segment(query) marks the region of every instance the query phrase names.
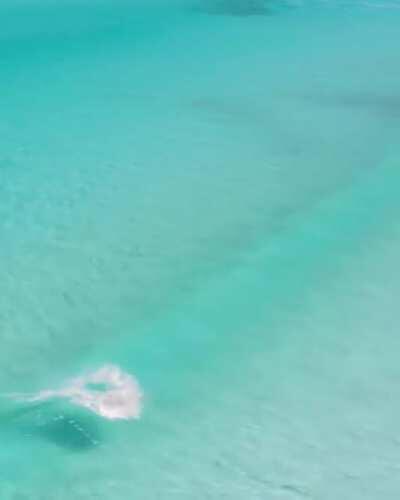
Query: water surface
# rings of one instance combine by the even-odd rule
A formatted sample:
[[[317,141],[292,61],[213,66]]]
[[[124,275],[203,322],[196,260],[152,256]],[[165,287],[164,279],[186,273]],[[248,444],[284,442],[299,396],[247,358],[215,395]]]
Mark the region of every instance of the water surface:
[[[333,2],[223,1],[55,3],[34,1],[0,4],[0,285],[0,393],[30,393],[63,387],[68,380],[111,363],[137,378],[144,395],[141,420],[111,421],[60,398],[25,405],[4,397],[1,402],[0,499],[232,499],[396,499],[398,494],[399,418],[398,312],[399,186],[400,69],[398,64],[400,4],[395,0]]]

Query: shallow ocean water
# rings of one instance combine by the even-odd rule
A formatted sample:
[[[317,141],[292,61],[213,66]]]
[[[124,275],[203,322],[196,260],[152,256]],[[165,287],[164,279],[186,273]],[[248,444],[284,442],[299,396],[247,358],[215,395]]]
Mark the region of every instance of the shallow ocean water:
[[[399,210],[400,46],[400,5],[396,0],[271,2],[238,0],[123,2],[20,2],[12,4],[0,2],[0,333],[0,394],[31,393],[63,386],[66,381],[111,363],[137,378],[143,393],[143,411],[140,420],[111,421],[60,398],[31,405],[4,396],[0,402],[0,499],[5,499],[269,499],[397,499],[399,491],[399,317],[395,303],[400,291],[397,261],[400,242]]]

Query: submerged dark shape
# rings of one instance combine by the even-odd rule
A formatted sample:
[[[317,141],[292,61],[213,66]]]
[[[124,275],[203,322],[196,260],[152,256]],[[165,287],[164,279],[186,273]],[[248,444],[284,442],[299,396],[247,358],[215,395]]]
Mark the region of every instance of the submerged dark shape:
[[[271,14],[271,1],[265,0],[207,0],[202,2],[201,9],[210,14],[222,15],[241,16],[245,17],[250,16],[254,16],[267,15]]]
[[[304,97],[308,100],[314,102],[321,106],[346,110],[353,112],[364,112],[371,113],[378,117],[385,119],[400,119],[400,95],[380,94],[364,92],[354,93],[349,92],[331,93],[321,93],[307,94]]]
[[[89,450],[100,444],[102,437],[99,423],[93,415],[85,413],[80,410],[72,411],[67,409],[65,405],[56,404],[52,402],[38,403],[40,404],[11,408],[0,413],[0,420],[3,430],[5,429],[9,432],[14,432],[21,434],[27,438],[36,438],[43,439],[57,446],[76,452]]]
[[[259,127],[265,124],[265,120],[269,117],[269,110],[259,102],[254,102],[245,98],[209,97],[199,97],[192,100],[191,103],[192,108],[197,111],[204,112],[215,118],[227,119],[231,122],[235,121],[247,125],[252,125],[256,127]]]
[[[63,414],[61,415],[56,415],[42,423],[34,427],[33,433],[58,446],[74,451],[84,451],[89,450],[96,446],[100,443],[100,431],[94,419],[83,415],[71,414]]]

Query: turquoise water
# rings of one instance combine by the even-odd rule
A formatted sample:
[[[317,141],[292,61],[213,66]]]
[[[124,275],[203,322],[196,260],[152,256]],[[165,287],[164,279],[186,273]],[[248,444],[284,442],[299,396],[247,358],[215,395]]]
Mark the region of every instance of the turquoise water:
[[[398,260],[400,248],[400,65],[400,4],[397,0],[301,2],[231,0],[124,2],[2,2],[0,6],[0,332],[0,441],[0,500],[307,499],[398,499],[400,490],[399,316],[397,302],[400,291]],[[143,394],[143,411],[139,420],[110,420],[64,399],[30,403],[9,396],[63,387],[66,381],[111,363],[137,379]]]

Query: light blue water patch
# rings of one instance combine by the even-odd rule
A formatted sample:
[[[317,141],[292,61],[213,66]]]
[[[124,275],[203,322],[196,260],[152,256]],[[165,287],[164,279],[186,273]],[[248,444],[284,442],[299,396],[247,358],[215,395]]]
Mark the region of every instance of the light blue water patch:
[[[0,45],[0,261],[1,393],[45,394],[43,390],[57,391],[57,396],[35,400],[1,399],[0,498],[59,499],[252,498],[397,498],[397,340],[398,172],[399,97],[398,34],[400,11],[396,2],[216,2],[136,2],[48,5],[31,2],[14,7],[2,5]],[[110,363],[138,378],[145,408],[140,421],[113,422],[99,409],[122,408],[126,399],[98,400],[70,381]]]

